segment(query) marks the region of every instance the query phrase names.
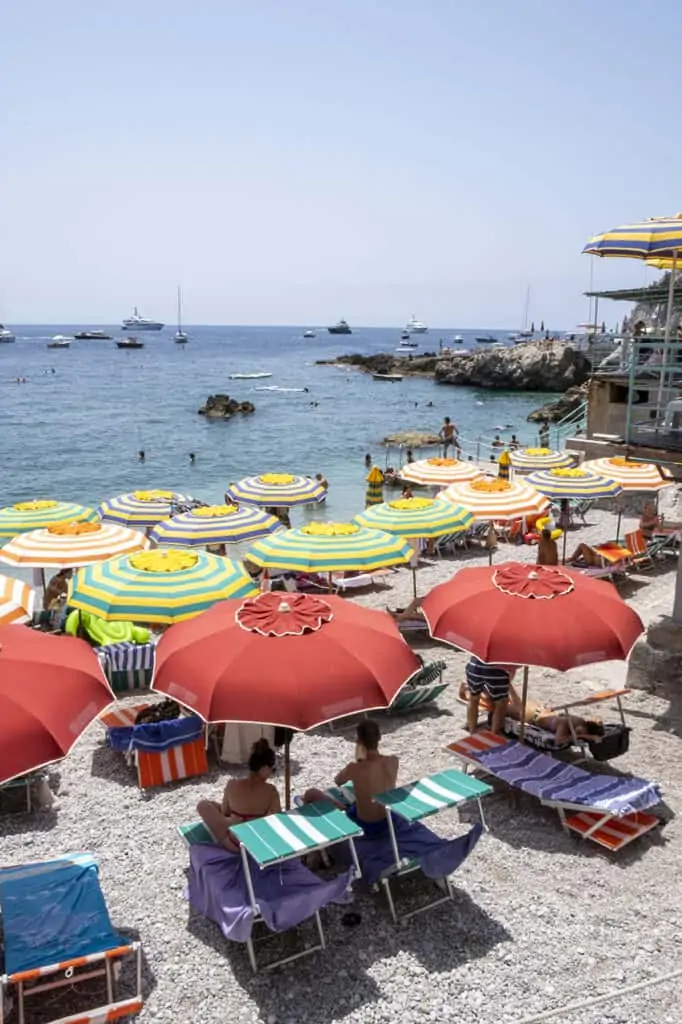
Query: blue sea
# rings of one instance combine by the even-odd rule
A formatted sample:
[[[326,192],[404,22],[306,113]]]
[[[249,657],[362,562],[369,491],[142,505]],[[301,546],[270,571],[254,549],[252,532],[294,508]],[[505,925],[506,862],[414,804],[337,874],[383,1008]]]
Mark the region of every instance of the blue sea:
[[[324,516],[343,520],[364,507],[366,452],[381,467],[400,464],[401,454],[381,447],[383,436],[402,430],[438,431],[445,414],[459,426],[465,452],[475,454],[477,438],[489,442],[495,432],[535,442],[537,433],[525,415],[544,401],[546,395],[493,392],[435,385],[431,380],[406,378],[400,383],[374,382],[370,375],[314,362],[346,353],[392,352],[401,342],[397,328],[354,328],[352,336],[332,336],[320,329],[316,339],[303,340],[303,327],[188,326],[189,342],[185,347],[173,343],[174,328],[139,335],[146,347],[135,351],[117,350],[114,341],[73,341],[69,350],[47,349],[47,343],[54,334],[70,335],[89,326],[58,324],[15,328],[16,344],[0,345],[0,506],[32,498],[53,498],[97,505],[103,498],[143,487],[171,489],[212,501],[223,500],[226,484],[241,477],[266,472],[323,473],[331,483]],[[214,392],[254,402],[257,412],[225,422],[208,421],[196,412]],[[462,348],[474,349],[474,335],[489,332],[451,329],[420,335],[418,353],[437,351],[440,338],[446,345],[456,333],[464,337]],[[230,381],[230,373],[272,372],[272,378],[262,381]],[[310,389],[306,392],[255,391],[262,385]],[[125,336],[119,327],[99,325],[116,339]],[[146,462],[136,461],[139,449],[145,450]],[[196,453],[196,464],[190,465],[189,452]],[[509,333],[496,331],[501,341]]]

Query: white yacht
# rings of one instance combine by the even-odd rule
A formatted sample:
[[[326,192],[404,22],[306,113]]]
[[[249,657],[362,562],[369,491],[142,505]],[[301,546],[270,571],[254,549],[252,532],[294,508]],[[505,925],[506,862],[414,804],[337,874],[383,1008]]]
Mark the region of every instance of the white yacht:
[[[160,331],[165,326],[163,323],[144,318],[139,315],[137,307],[135,305],[132,316],[122,321],[122,329],[126,330],[145,331]]]
[[[2,324],[0,324],[0,343],[12,343],[16,341],[16,336],[7,328]]]
[[[414,313],[411,318],[406,324],[405,331],[410,334],[425,334],[428,330],[428,326],[420,321],[419,322],[416,318]]]

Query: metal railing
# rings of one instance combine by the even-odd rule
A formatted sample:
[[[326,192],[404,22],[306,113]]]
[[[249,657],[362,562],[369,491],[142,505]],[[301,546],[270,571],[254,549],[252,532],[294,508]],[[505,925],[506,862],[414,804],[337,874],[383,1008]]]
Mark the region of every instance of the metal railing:
[[[625,443],[651,444],[655,447],[671,443],[682,448],[682,341],[676,340],[665,345],[663,339],[646,336],[630,339],[630,349],[627,367],[628,387],[625,433]]]

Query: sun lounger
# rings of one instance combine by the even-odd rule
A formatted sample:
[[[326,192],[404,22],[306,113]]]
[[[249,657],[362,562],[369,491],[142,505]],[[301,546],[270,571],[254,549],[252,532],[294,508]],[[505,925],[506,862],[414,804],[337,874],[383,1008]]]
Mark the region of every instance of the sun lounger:
[[[542,805],[557,809],[564,828],[615,852],[661,823],[660,818],[644,812],[661,802],[659,785],[634,777],[592,773],[534,750],[526,745],[483,730],[450,744],[447,749],[456,754],[465,764],[539,799]]]
[[[453,769],[448,769],[378,795],[373,799],[385,807],[387,812],[385,833],[377,836],[359,838],[355,844],[360,863],[362,882],[368,885],[382,885],[393,921],[404,920],[453,898],[454,890],[449,877],[466,858],[477,843],[485,825],[481,798],[492,791],[490,786]],[[448,808],[460,807],[474,800],[477,802],[481,821],[463,835],[452,839],[441,838],[423,824],[423,819]],[[439,890],[435,898],[413,910],[397,915],[391,884],[395,879],[417,872],[439,884]],[[326,790],[332,800],[349,805],[353,802],[353,788],[347,785]]]
[[[397,714],[413,711],[435,701],[449,685],[448,681],[443,683],[442,674],[446,666],[445,662],[435,661],[425,665],[419,673],[407,684],[398,693],[386,711],[390,714]]]
[[[50,861],[0,870],[0,907],[4,937],[4,973],[0,979],[0,1024],[4,1021],[3,1010],[4,993],[17,999],[19,1024],[24,1024],[26,999],[61,987],[77,985],[79,981],[100,977],[106,981],[106,1004],[57,1019],[50,1017],[50,1024],[96,1024],[122,1019],[138,1013],[143,1005],[141,990],[141,948],[139,942],[131,942],[113,929],[99,882],[96,862],[90,854],[76,854]],[[136,958],[136,987],[134,996],[118,1000],[115,995],[116,965],[129,955]]]
[[[271,815],[235,826],[231,831],[240,844],[240,854],[234,854],[216,845],[202,823],[179,827],[180,833],[190,846],[190,873],[188,896],[193,907],[218,925],[226,939],[246,943],[252,970],[257,970],[253,933],[254,925],[262,921],[271,932],[284,932],[314,917],[319,942],[311,947],[268,963],[264,969],[270,969],[326,947],[320,910],[329,903],[342,901],[358,869],[353,839],[362,835],[360,828],[328,801],[308,805],[286,813]],[[330,881],[321,880],[303,865],[300,857],[317,850],[324,850],[340,842],[349,847],[351,868]]]
[[[149,690],[153,673],[156,647],[155,643],[137,644],[128,641],[99,647],[96,652],[105,675],[115,694],[127,694],[131,692]]]
[[[139,787],[145,789],[186,778],[201,775],[208,771],[205,725],[197,715],[189,715],[176,719],[154,723],[135,725],[135,719],[138,713],[150,705],[142,704],[131,707],[119,707],[101,714],[98,721],[106,728],[108,744],[113,748],[122,751],[128,760],[136,765]]]

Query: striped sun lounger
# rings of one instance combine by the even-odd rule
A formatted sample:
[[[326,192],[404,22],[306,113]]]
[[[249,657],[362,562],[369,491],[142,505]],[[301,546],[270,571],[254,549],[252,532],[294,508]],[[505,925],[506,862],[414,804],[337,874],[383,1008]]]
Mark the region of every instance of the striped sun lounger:
[[[49,1024],[102,1024],[127,1018],[139,1013],[143,1005],[141,990],[141,948],[139,942],[131,942],[113,929],[99,882],[97,865],[91,854],[73,854],[50,861],[0,870],[0,906],[4,938],[4,973],[0,979],[0,1024],[3,1020],[3,1004],[6,994],[13,993],[17,999],[19,1024],[25,1021],[25,1001],[42,993],[64,987],[71,987],[92,978],[100,977],[106,980],[107,1001],[105,1005],[50,1019]],[[118,1000],[115,994],[116,964],[133,955],[136,962],[136,987],[134,996]]]
[[[101,647],[97,652],[104,673],[115,693],[123,694],[141,690],[148,690],[151,684],[155,660],[156,645],[154,643],[136,644],[129,642],[122,642]]]
[[[362,835],[361,829],[331,803],[324,801],[236,825],[230,832],[240,845],[240,858],[218,846],[202,823],[182,824],[178,830],[190,847],[192,874],[189,892],[193,905],[217,922],[226,937],[246,942],[252,969],[258,970],[250,926],[261,921],[274,931],[286,930],[310,918],[315,918],[319,942],[301,951],[268,963],[268,969],[324,948],[325,940],[320,913],[321,907],[332,901],[341,899],[359,870],[354,840]],[[331,881],[326,882],[313,875],[300,861],[303,856],[314,851],[323,850],[340,843],[348,844],[352,868]],[[229,888],[234,895],[240,885],[245,885],[243,893],[250,911],[249,928],[243,930],[243,914],[236,925],[226,917],[225,889]],[[222,886],[220,898],[216,900],[211,890]]]
[[[149,704],[141,704],[130,707],[119,707],[103,712],[99,717],[99,722],[106,728],[108,745],[123,752],[130,763],[134,763],[138,774],[138,785],[143,789],[151,788],[182,779],[205,774],[208,770],[205,727],[199,716],[185,716],[174,720],[142,725],[134,725],[138,713],[147,708]]]
[[[444,661],[437,661],[426,664],[414,679],[400,690],[387,710],[387,713],[403,713],[415,710],[434,701],[442,694],[449,684],[442,681],[442,673],[446,666]]]
[[[556,809],[565,828],[612,851],[620,850],[630,842],[661,824],[661,818],[645,812],[661,802],[660,786],[641,778],[589,772],[581,768],[536,751],[526,745],[486,731],[481,731],[450,744],[447,749],[456,754],[465,764],[538,798],[543,805]]]

